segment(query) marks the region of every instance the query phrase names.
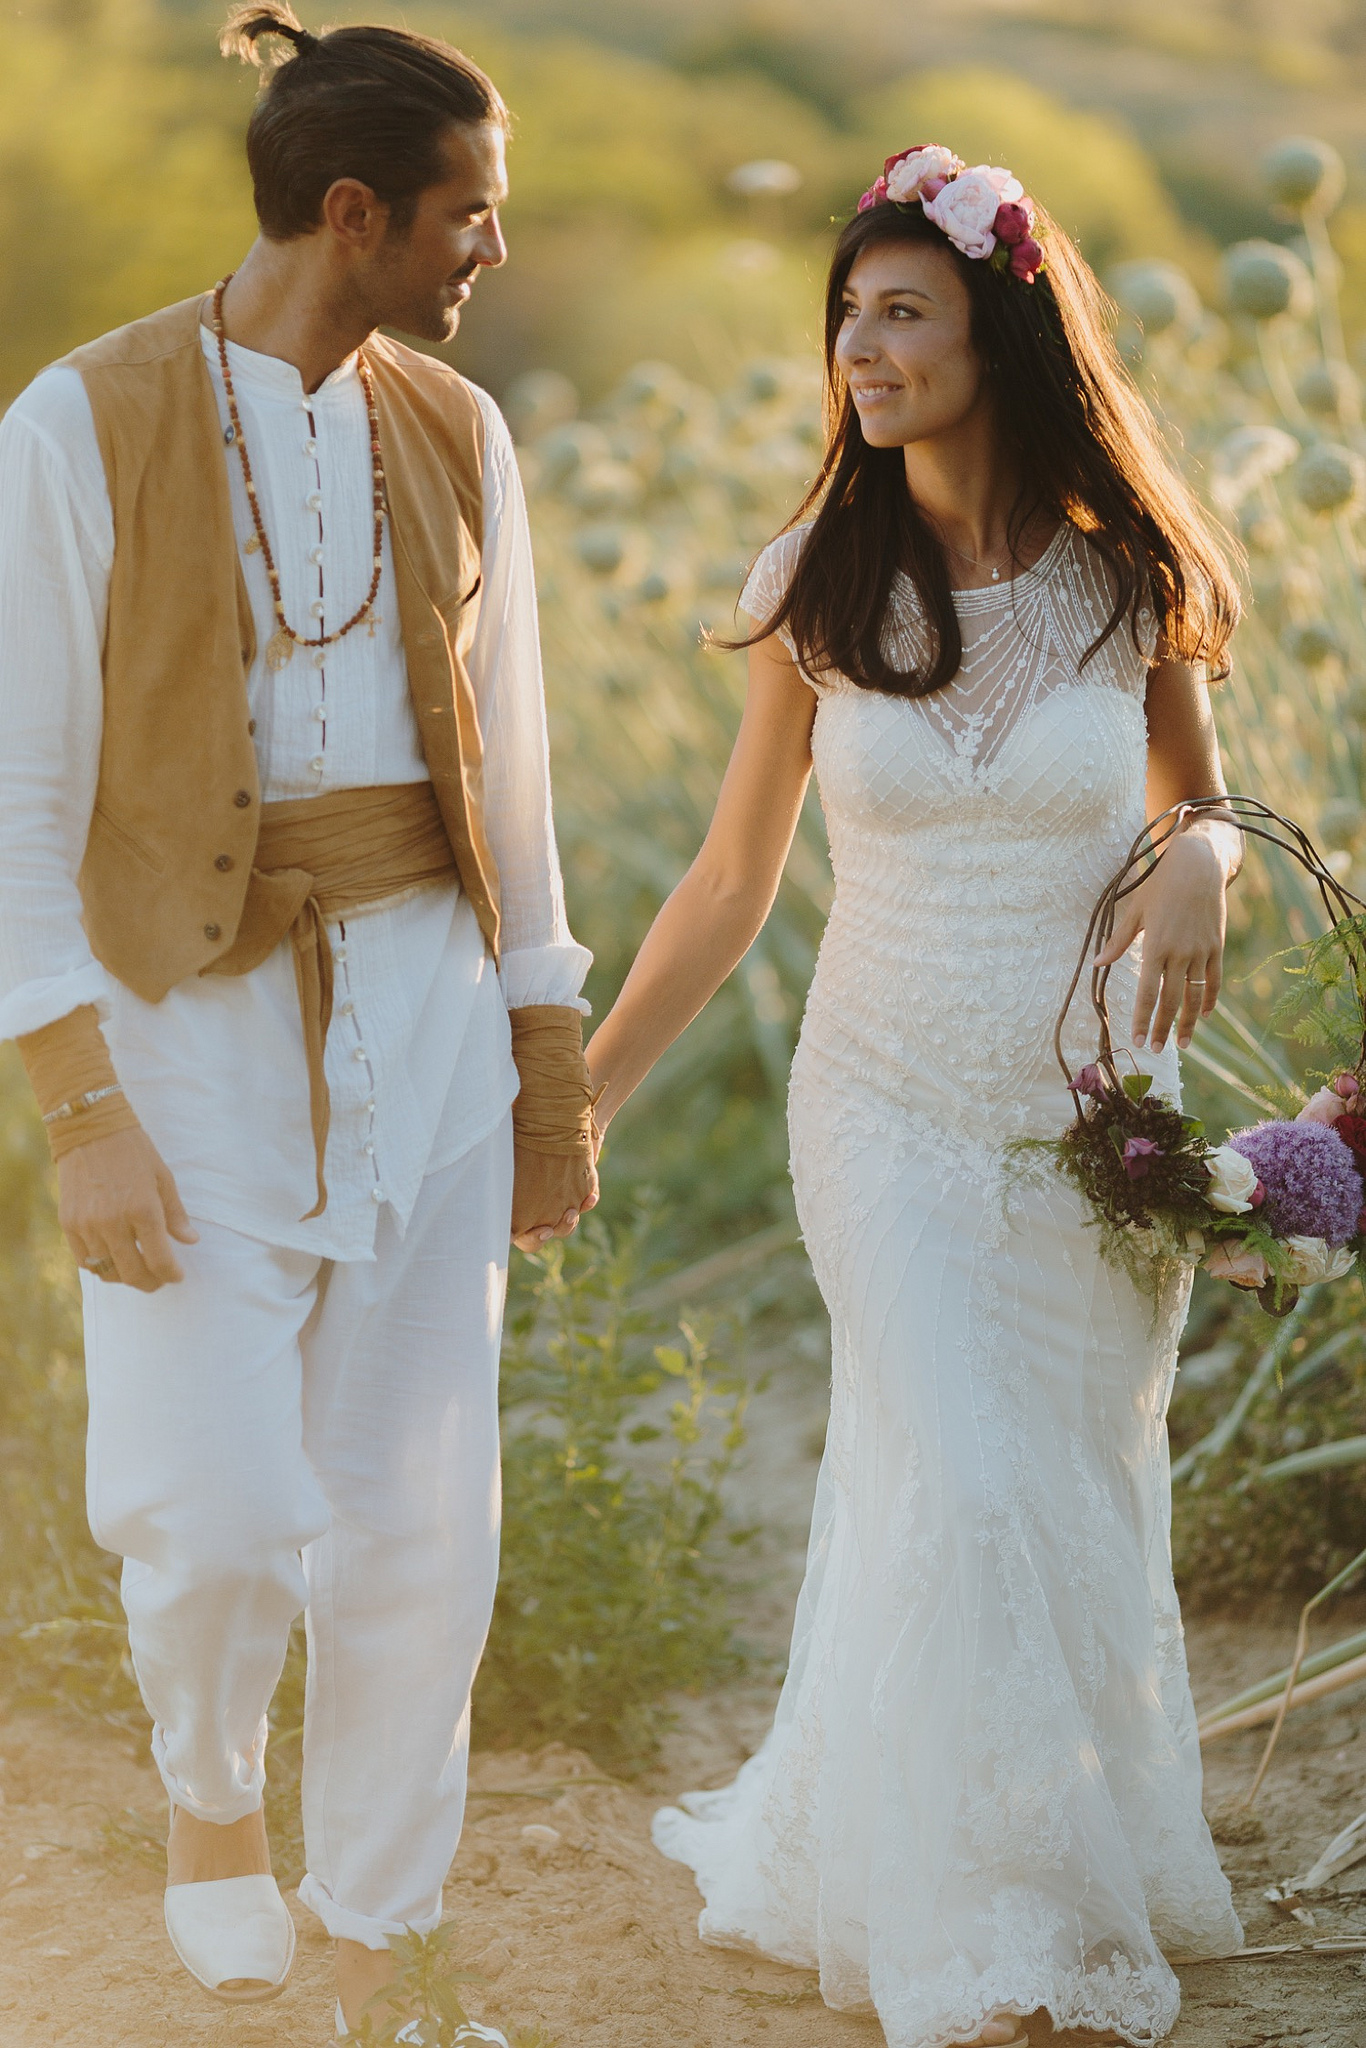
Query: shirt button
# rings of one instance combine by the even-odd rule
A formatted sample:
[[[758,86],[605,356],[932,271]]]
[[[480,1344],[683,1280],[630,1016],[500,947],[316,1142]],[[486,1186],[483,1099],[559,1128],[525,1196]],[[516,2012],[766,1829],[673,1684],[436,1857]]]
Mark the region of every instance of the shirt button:
[[[318,620],[323,619],[325,608],[322,599],[316,599],[310,604],[309,609],[311,616]]]
[[[375,1103],[372,1098],[364,1104],[364,1109],[367,1114],[373,1115],[375,1111]]]
[[[314,756],[309,764],[312,771],[319,774],[325,770],[325,758],[321,755]]]
[[[334,948],[333,955],[334,961],[338,963],[344,963],[347,958],[347,950],[345,945],[340,945]]]
[[[321,722],[325,722],[326,716],[326,709],[325,705],[319,704],[313,708],[312,716],[315,721]]]
[[[377,1205],[382,1204],[386,1199],[385,1190],[380,1186],[376,1185],[371,1191],[371,1199]]]
[[[361,1045],[356,1047],[353,1053],[353,1059],[358,1063],[367,1061],[368,1055],[365,1047]]]
[[[321,566],[324,560],[324,550],[320,545],[310,550],[308,556],[309,561],[314,565]]]
[[[316,439],[310,437],[305,440],[302,445],[302,452],[309,457],[315,456],[317,452],[317,444]]]
[[[226,872],[232,869],[234,864],[233,859],[229,854],[221,853],[215,858],[214,867],[221,872]]]
[[[375,1146],[373,1141],[366,1140],[362,1148],[364,1156],[371,1157],[375,1154]]]
[[[305,498],[305,508],[316,513],[322,510],[323,503],[322,494],[315,490]]]
[[[251,797],[248,791],[239,789],[235,794],[233,800],[234,805],[239,808],[248,808],[251,802]]]
[[[347,999],[339,1007],[339,1012],[341,1015],[348,1016],[353,1014],[355,1009],[354,1001]]]
[[[221,936],[221,929],[215,922],[204,925],[204,937],[211,942],[217,942]]]
[[[321,670],[325,667],[326,661],[326,654],[324,650],[317,650],[312,656],[312,662],[315,669]]]

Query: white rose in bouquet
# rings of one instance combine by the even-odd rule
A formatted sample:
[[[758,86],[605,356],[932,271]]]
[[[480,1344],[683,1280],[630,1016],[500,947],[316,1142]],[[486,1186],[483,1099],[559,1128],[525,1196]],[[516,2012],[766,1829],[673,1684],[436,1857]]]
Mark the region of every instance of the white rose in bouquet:
[[[1244,1156],[1225,1143],[1212,1149],[1204,1161],[1210,1175],[1210,1184],[1205,1198],[1216,1211],[1227,1214],[1247,1214],[1253,1207],[1252,1198],[1258,1179],[1257,1171]]]
[[[1332,1248],[1321,1238],[1293,1235],[1283,1240],[1292,1257],[1287,1277],[1292,1284],[1299,1286],[1339,1279],[1350,1271],[1355,1261],[1355,1253],[1344,1247]]]

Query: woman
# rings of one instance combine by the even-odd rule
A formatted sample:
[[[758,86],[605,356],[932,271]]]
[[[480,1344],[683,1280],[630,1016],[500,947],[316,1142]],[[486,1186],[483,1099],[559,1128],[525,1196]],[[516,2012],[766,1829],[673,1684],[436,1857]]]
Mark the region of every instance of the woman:
[[[1013,1168],[1010,1140],[1061,1131],[1073,1110],[1052,1054],[1053,1025],[1096,897],[1149,813],[1224,790],[1203,675],[1222,668],[1238,602],[1217,543],[1117,362],[1095,277],[1008,174],[922,147],[893,160],[836,244],[825,318],[831,437],[819,478],[795,524],[762,553],[741,602],[755,624],[745,717],[703,850],[658,917],[590,1053],[603,1127],[747,950],[770,908],[814,758],[829,828],[836,892],[793,1069],[789,1126],[799,1214],[833,1329],[833,1406],[787,1680],[770,1737],[733,1784],[657,1817],[659,1847],[693,1867],[705,1897],[702,1938],[818,1969],[829,2005],[877,2012],[892,2048],[1023,2042],[1029,2012],[1150,2044],[1171,2030],[1180,1996],[1166,1955],[1227,1953],[1242,1937],[1200,1808],[1199,1757],[1170,1565],[1164,1416],[1187,1285],[1152,1299],[1104,1261],[1076,1198],[1052,1177]],[[1107,949],[1139,1062],[1174,1094],[1177,1050],[1215,1001],[1237,828],[1207,813],[1173,840]],[[1082,1020],[1068,1046],[1076,1067],[1095,1053]]]

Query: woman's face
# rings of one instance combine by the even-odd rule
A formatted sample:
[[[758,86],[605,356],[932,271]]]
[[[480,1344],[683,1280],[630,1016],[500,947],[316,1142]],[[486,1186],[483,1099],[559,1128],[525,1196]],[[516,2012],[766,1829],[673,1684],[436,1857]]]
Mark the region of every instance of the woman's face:
[[[843,292],[843,317],[836,345],[836,358],[850,390],[866,442],[873,447],[904,446],[950,433],[986,404],[984,368],[970,337],[970,298],[952,255],[934,245],[890,242],[872,245],[855,260]]]

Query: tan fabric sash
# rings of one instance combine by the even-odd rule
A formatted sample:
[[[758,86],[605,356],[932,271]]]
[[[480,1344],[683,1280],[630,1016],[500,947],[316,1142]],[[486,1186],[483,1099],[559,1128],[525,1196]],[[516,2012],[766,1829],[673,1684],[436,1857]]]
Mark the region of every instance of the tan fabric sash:
[[[430,782],[345,790],[327,796],[265,804],[244,911],[233,944],[205,973],[242,975],[259,966],[287,934],[291,938],[308,1070],[311,1120],[315,1148],[317,1199],[302,1221],[322,1214],[327,1202],[324,1162],[331,1110],[323,1057],[333,1006],[333,961],[325,921],[412,888],[456,877],[457,870],[447,831]]]

